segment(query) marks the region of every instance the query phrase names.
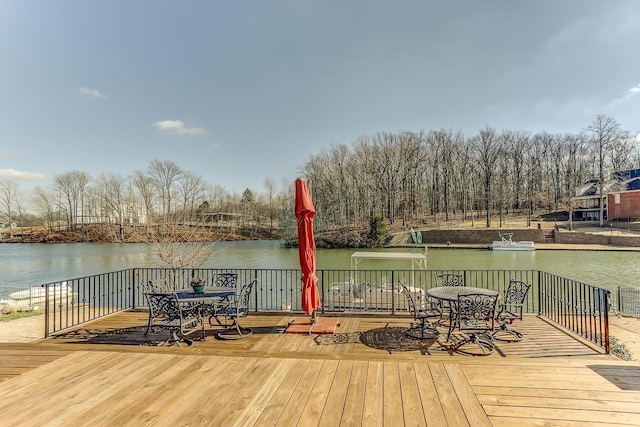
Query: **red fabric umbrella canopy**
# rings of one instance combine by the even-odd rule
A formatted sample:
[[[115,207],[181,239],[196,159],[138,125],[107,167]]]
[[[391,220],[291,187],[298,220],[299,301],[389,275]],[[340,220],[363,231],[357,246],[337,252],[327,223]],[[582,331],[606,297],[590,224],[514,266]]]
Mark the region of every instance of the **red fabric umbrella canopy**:
[[[319,294],[317,287],[316,264],[316,248],[313,229],[313,219],[315,215],[315,211],[306,181],[300,178],[295,181],[296,192],[295,203],[295,214],[297,219],[298,235],[298,245],[300,266],[302,271],[302,308],[306,313],[315,315],[315,310],[321,305]]]

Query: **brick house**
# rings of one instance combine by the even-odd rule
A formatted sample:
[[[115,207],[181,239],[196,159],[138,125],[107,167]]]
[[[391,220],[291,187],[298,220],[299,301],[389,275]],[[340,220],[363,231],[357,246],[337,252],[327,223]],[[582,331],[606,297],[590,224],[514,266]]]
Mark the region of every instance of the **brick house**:
[[[573,220],[599,221],[601,203],[604,203],[604,220],[623,220],[640,219],[640,169],[635,169],[624,171],[614,172],[611,179],[604,184],[602,198],[598,193],[598,180],[590,180],[577,190],[576,195],[572,200],[573,204]]]

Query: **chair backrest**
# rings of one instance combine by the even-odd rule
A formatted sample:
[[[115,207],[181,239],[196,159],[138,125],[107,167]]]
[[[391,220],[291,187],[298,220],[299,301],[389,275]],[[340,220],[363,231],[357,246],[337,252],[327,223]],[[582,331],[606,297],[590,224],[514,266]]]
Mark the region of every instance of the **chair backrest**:
[[[500,305],[512,315],[518,317],[521,321],[524,302],[531,286],[531,285],[523,281],[511,279],[505,293],[503,303]]]
[[[146,281],[148,282],[143,283],[143,288],[145,293],[164,293],[168,292],[168,290],[166,284],[152,281],[152,280]]]
[[[176,296],[172,293],[155,293],[145,292],[144,294],[147,300],[151,315],[152,318],[162,318],[173,319],[180,318],[180,310]]]
[[[257,279],[255,279],[250,282],[242,286],[240,292],[236,301],[236,308],[239,312],[243,312],[245,316],[249,310],[249,301],[251,293],[252,287],[257,283]]]
[[[215,287],[229,288],[236,289],[237,283],[237,279],[238,273],[220,273],[215,276],[213,283]]]
[[[496,306],[498,296],[482,294],[460,294],[458,297],[458,303],[456,309],[456,320],[460,330],[488,331],[493,329]]]
[[[415,318],[415,316],[417,309],[413,296],[410,291],[408,287],[401,281],[400,280],[399,285],[406,298],[409,312],[413,314]]]
[[[437,286],[464,286],[464,280],[462,275],[458,274],[441,274],[436,276],[436,282]]]
[[[531,287],[531,285],[523,281],[511,279],[504,296],[504,303],[511,305],[522,305],[526,298],[527,293]]]

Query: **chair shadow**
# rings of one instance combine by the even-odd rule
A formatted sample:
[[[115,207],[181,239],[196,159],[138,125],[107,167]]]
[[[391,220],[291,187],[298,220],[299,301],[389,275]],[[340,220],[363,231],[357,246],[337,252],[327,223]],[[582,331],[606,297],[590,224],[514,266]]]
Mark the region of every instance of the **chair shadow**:
[[[157,332],[149,331],[149,335],[145,335],[146,325],[114,329],[96,328],[83,328],[59,334],[53,337],[54,340],[60,339],[65,341],[70,344],[100,344],[123,345],[150,346],[157,346],[165,342],[170,335],[169,331],[161,331]]]
[[[144,325],[114,329],[98,328],[83,328],[55,335],[52,339],[64,340],[70,344],[98,344],[113,345],[136,346],[159,346],[167,341],[170,334],[167,330],[151,331],[145,336],[145,332],[148,328]],[[252,327],[253,335],[261,335],[277,333],[277,328],[270,326],[263,327]],[[205,329],[205,335],[206,339],[217,339],[216,334],[224,328],[220,327],[210,327]],[[187,337],[195,342],[202,342],[201,334],[199,330],[188,335]]]
[[[399,327],[387,327],[376,328],[360,333],[359,338],[360,343],[372,348],[385,351],[391,354],[395,352],[420,351],[422,354],[429,355],[433,352],[449,352],[446,348],[442,347],[438,341],[437,337],[420,339],[411,337],[406,334],[407,328]]]

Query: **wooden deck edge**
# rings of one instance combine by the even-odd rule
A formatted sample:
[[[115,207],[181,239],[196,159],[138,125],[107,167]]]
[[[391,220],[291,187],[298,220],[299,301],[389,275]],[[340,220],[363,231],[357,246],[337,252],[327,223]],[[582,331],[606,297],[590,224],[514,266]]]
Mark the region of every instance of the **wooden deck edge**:
[[[559,330],[577,341],[599,353],[603,355],[607,355],[604,349],[581,336],[570,330],[564,326],[542,315],[535,315],[541,320]]]

